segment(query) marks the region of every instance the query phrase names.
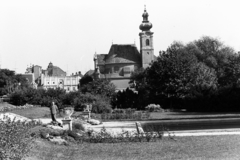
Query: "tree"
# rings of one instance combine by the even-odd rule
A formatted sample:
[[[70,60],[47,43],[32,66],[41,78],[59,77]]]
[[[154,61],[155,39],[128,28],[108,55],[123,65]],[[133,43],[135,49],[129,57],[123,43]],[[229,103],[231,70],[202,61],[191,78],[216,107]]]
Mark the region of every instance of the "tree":
[[[88,84],[88,83],[93,81],[93,78],[91,76],[87,75],[83,76],[80,80],[80,87],[86,84]]]
[[[115,85],[108,80],[104,79],[97,79],[93,81],[86,84],[82,86],[81,85],[80,91],[84,93],[91,93],[95,95],[100,94],[98,95],[106,96],[110,98],[112,98],[115,93],[115,87],[116,89]]]
[[[229,57],[228,62],[229,63],[224,63],[221,68],[221,69],[218,70],[219,81],[219,85],[223,87],[224,86],[235,85],[239,85],[240,71],[240,56],[238,55],[233,56]]]
[[[185,50],[184,45],[178,42],[174,42],[168,49],[167,52],[158,57],[156,61],[152,64],[152,66],[146,69],[147,74],[146,79],[146,81],[150,87],[151,92],[156,96],[160,95],[164,95],[166,97],[179,98],[183,98],[187,96],[190,92],[192,84],[194,80],[192,76],[194,67],[197,63],[197,59],[195,55],[191,54],[190,54]]]
[[[17,89],[19,89],[29,87],[29,84],[27,82],[26,78],[25,78],[21,75],[20,74],[16,75],[15,76],[15,72],[7,69],[1,69],[0,72],[0,95],[8,94],[16,90]]]
[[[136,82],[138,91],[139,90],[145,91],[145,101],[153,103],[160,103],[166,106],[173,106],[177,104],[178,106],[185,105],[190,102],[199,103],[197,99],[201,100],[205,99],[204,105],[212,105],[220,102],[215,101],[218,95],[224,95],[223,91],[230,91],[225,89],[218,93],[218,90],[222,87],[230,85],[239,85],[240,71],[240,58],[237,56],[232,48],[225,45],[217,39],[209,37],[203,37],[200,39],[189,43],[185,45],[180,42],[174,42],[166,51],[159,55],[156,61],[151,64],[151,66],[140,72],[135,72],[132,77],[132,81]],[[207,100],[211,101],[213,102],[207,102]],[[195,104],[191,106],[197,105]]]
[[[203,63],[199,62],[194,68],[194,71],[193,76],[192,74],[194,80],[192,86],[192,97],[201,96],[211,95],[214,91],[216,91],[218,83],[217,82],[217,78],[216,73],[214,69],[210,68]]]
[[[196,47],[197,48],[194,53],[198,59],[198,61],[203,63],[207,66],[215,70],[218,80],[219,85],[221,88],[224,84],[225,85],[229,84],[229,82],[226,83],[226,79],[226,75],[235,77],[239,77],[238,72],[236,69],[238,68],[236,56],[236,53],[233,48],[224,45],[220,40],[206,36],[205,36],[200,39],[193,42],[192,42]],[[234,72],[231,68],[232,66],[235,70]],[[236,73],[236,75],[235,76],[232,74]],[[227,78],[228,79],[230,79],[230,77]]]

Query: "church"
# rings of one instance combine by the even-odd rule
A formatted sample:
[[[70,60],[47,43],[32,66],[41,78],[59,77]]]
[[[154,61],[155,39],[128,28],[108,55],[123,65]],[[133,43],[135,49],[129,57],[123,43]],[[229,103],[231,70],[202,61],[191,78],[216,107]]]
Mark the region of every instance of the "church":
[[[148,67],[151,62],[155,60],[153,42],[153,32],[149,31],[152,27],[152,23],[149,22],[148,18],[149,14],[147,12],[145,7],[143,15],[142,13],[143,20],[139,27],[141,31],[139,34],[140,40],[140,50],[138,50],[135,44],[112,44],[108,53],[108,54],[95,54],[93,59],[94,61],[94,75],[93,73],[94,78],[101,78],[108,79],[115,85],[117,90],[123,90],[129,87],[130,88],[129,84],[131,73],[139,69]]]

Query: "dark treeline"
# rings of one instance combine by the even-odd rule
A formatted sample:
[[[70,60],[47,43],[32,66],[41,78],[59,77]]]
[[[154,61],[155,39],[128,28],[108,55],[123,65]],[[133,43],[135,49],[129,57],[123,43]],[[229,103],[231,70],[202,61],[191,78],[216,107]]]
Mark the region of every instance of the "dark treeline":
[[[7,69],[0,69],[0,96],[6,95],[10,98],[9,103],[19,106],[20,105],[25,105],[26,103],[36,105],[44,106],[49,107],[53,100],[57,104],[59,108],[69,107],[69,106],[73,107],[77,110],[83,110],[83,107],[88,104],[92,104],[92,111],[96,113],[107,113],[111,112],[112,108],[112,100],[115,94],[115,86],[107,80],[103,79],[94,80],[87,77],[82,78],[86,82],[79,86],[78,91],[68,93],[63,89],[58,88],[54,89],[51,88],[49,89],[38,88],[38,89],[33,88],[31,84],[21,75],[16,75],[15,72]]]
[[[164,108],[186,109],[190,111],[240,111],[240,80],[239,82],[240,74],[240,56],[230,47],[226,46],[217,39],[209,37],[203,37],[200,39],[183,45],[181,42],[174,42],[166,51],[162,51],[155,61],[150,66],[144,70],[139,70],[132,75],[132,80],[136,82],[139,93],[139,99],[142,103],[139,105],[145,106],[151,103],[159,104]]]

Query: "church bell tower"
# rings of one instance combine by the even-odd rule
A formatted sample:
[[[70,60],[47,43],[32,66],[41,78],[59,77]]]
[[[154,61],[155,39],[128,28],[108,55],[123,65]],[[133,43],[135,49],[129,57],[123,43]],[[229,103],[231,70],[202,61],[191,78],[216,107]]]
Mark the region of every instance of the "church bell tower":
[[[140,39],[140,52],[142,60],[142,66],[143,68],[147,68],[149,65],[154,59],[154,55],[153,40],[153,32],[150,31],[150,30],[152,27],[152,22],[151,24],[148,20],[148,16],[149,16],[146,10],[146,6],[144,9],[144,13],[142,15],[143,19],[142,23],[139,27],[142,32],[139,33]]]

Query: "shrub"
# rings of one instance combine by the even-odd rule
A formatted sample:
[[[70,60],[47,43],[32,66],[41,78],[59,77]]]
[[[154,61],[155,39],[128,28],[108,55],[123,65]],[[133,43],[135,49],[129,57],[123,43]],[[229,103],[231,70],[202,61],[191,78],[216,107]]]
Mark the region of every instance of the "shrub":
[[[112,110],[111,106],[110,101],[107,97],[102,97],[104,96],[96,95],[98,96],[94,96],[96,97],[96,101],[93,103],[92,108],[92,112],[95,113],[111,113],[112,111]]]
[[[117,109],[117,112],[116,110],[112,113],[105,113],[101,114],[101,119],[106,120],[106,119],[113,120],[128,120],[126,119],[131,120],[137,120],[148,119],[150,118],[150,114],[149,112],[137,111],[136,113],[135,109]]]
[[[164,112],[164,110],[160,107],[159,103],[158,105],[154,104],[150,104],[146,107],[144,108],[151,112]]]
[[[83,110],[85,104],[92,104],[95,100],[96,102],[96,96],[95,96],[90,93],[83,94],[81,93],[74,99],[74,103],[73,104],[75,108],[75,110],[81,110],[79,111]]]
[[[20,159],[24,158],[29,151],[29,150],[31,146],[30,145],[33,139],[32,134],[28,131],[32,128],[38,125],[40,125],[33,121],[28,123],[24,122],[16,121],[11,121],[9,118],[5,117],[4,120],[0,120],[0,129],[1,127],[0,134],[0,159]]]
[[[11,94],[10,97],[10,103],[14,105],[23,105],[27,102],[24,100],[24,95],[25,97],[24,92],[25,91],[19,90],[17,90],[17,91]]]
[[[131,90],[132,89],[127,88],[126,90],[120,91],[117,93],[116,94],[114,98],[112,99],[112,103],[115,108],[117,107],[118,108],[125,108],[123,109],[130,108],[136,108],[138,107],[137,103],[138,99],[136,98],[138,98],[138,94]]]
[[[132,142],[147,142],[156,141],[160,139],[162,139],[164,131],[154,132],[147,132],[139,134],[137,132],[133,132],[122,130],[122,132],[117,134],[114,134],[110,132],[107,132],[106,128],[103,127],[100,132],[97,132],[89,131],[89,136],[82,139],[82,142],[99,143],[113,143]]]
[[[108,80],[104,79],[98,79],[81,86],[80,91],[83,93],[90,93],[94,95],[100,95],[109,97],[111,99],[115,94],[115,89],[116,89],[115,85]]]
[[[80,130],[85,131],[86,129],[86,128],[83,123],[79,122],[81,123],[77,122],[73,122],[73,125],[72,123],[73,130]]]

